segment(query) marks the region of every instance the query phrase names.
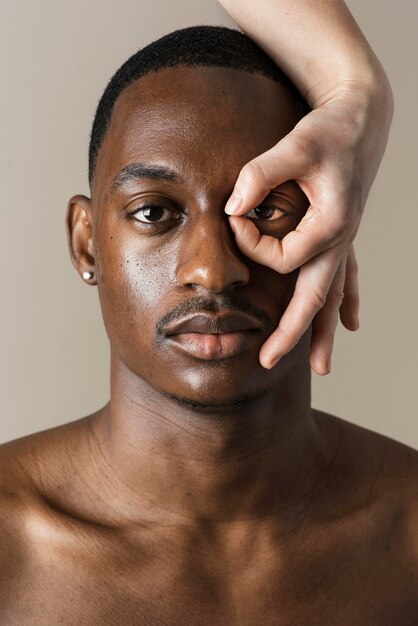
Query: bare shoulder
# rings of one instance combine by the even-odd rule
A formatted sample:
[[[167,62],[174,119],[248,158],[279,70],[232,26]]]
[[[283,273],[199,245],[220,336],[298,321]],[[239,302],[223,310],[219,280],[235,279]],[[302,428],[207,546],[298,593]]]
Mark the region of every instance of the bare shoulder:
[[[85,421],[91,416],[53,428],[28,435],[0,445],[0,578],[2,582],[0,597],[4,592],[4,578],[7,571],[7,578],[11,580],[11,573],[18,568],[24,559],[28,538],[28,530],[35,516],[42,516],[46,510],[44,493],[48,488],[48,480],[56,481],[68,470],[68,463],[71,457],[71,450],[75,448],[80,437],[76,436],[85,426]]]
[[[360,468],[360,473],[365,473],[373,468],[371,481],[376,498],[392,520],[392,524],[397,541],[402,544],[414,561],[418,572],[418,450],[390,437],[334,416],[315,410],[315,418],[320,423],[329,423],[339,428],[346,443],[346,459],[352,457],[352,465]]]
[[[416,481],[418,477],[418,450],[406,444],[396,440],[388,436],[348,421],[342,418],[331,415],[321,411],[314,410],[315,420],[319,423],[327,423],[340,429],[349,446],[351,452],[360,459],[364,455],[368,457],[376,456],[380,461],[379,473],[380,479],[404,489],[412,496],[418,497],[418,485]]]
[[[26,494],[28,496],[40,486],[43,480],[47,478],[54,466],[58,469],[59,465],[63,465],[64,459],[69,456],[79,447],[82,440],[82,434],[86,429],[91,420],[92,416],[87,416],[71,422],[0,444],[0,498],[3,503],[11,498],[18,499]]]

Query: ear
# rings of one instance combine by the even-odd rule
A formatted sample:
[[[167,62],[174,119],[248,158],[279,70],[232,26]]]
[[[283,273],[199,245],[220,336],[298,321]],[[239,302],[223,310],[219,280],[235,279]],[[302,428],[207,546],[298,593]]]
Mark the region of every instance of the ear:
[[[91,285],[97,285],[93,242],[91,201],[88,197],[81,195],[76,195],[70,199],[67,207],[66,218],[66,228],[67,238],[71,261],[81,276],[86,272],[90,272],[94,275],[92,277],[84,280]]]

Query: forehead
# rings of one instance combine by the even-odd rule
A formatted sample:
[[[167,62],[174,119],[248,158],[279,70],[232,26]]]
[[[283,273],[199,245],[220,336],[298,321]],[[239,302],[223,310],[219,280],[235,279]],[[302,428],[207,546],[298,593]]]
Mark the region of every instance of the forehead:
[[[116,175],[128,164],[137,162],[167,166],[189,177],[207,175],[209,163],[211,176],[228,172],[233,177],[246,162],[272,146],[293,128],[302,115],[293,97],[286,88],[275,81],[262,75],[229,68],[180,66],[158,70],[138,79],[122,92],[115,105],[110,125],[100,150],[96,168],[96,180],[101,189],[109,188]]]

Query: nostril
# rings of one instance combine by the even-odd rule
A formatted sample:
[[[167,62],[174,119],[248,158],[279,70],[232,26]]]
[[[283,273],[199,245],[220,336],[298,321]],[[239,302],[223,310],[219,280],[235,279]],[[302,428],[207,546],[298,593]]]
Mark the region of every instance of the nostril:
[[[249,268],[245,258],[240,255],[238,250],[234,249],[233,241],[229,235],[225,237],[226,233],[211,223],[212,230],[202,233],[202,229],[196,229],[179,251],[176,274],[178,284],[185,286],[202,286],[205,290],[215,293],[220,293],[231,287],[234,289],[242,287],[248,283],[250,275]]]

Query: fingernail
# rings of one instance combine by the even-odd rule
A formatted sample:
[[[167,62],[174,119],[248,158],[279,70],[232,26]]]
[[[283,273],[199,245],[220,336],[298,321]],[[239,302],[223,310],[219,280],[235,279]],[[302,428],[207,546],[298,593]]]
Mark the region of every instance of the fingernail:
[[[242,199],[241,197],[237,195],[233,195],[228,201],[225,207],[225,211],[228,215],[232,215],[238,213],[239,209],[242,204]]]
[[[229,220],[229,224],[234,234],[238,233],[237,232],[237,225],[234,220]],[[237,216],[233,216],[231,217],[235,217]]]
[[[271,360],[270,364],[269,365],[265,365],[263,366],[267,369],[272,369],[278,362],[281,358],[281,356],[278,356]]]

